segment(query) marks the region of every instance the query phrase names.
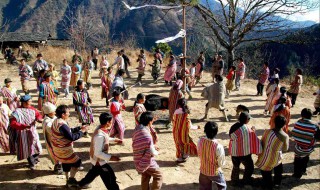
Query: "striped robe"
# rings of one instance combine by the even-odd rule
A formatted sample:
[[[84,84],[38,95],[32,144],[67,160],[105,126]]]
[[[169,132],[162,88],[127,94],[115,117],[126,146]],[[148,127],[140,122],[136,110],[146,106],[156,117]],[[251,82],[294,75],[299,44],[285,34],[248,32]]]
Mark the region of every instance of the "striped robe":
[[[81,106],[75,105],[76,107],[77,112],[79,120],[80,123],[85,124],[89,124],[93,123],[93,114],[92,110],[90,106]],[[83,91],[75,91],[73,94],[73,99],[77,102],[83,104],[85,103],[88,104],[89,98],[87,92]]]
[[[193,156],[197,155],[197,148],[195,144],[189,134],[190,126],[191,128],[191,123],[189,118],[189,114],[185,113],[181,113],[183,114],[174,114],[173,119],[173,135],[176,147],[176,157],[178,158],[182,158],[184,154],[185,155],[188,154],[188,155]]]
[[[273,84],[275,85],[270,86],[267,92],[268,96],[265,107],[265,110],[269,111],[271,113],[273,109],[274,105],[273,103],[272,103],[275,96],[279,93],[280,89],[278,85],[277,84]],[[270,88],[270,92],[269,90]]]
[[[11,153],[12,153],[16,152],[18,161],[21,160],[25,159],[32,155],[36,154],[40,154],[42,150],[42,147],[40,142],[38,133],[34,124],[34,122],[36,119],[36,114],[34,110],[26,108],[17,108],[12,114],[12,116],[18,121],[16,122],[29,126],[33,126],[29,129],[19,130],[17,130],[11,127],[9,127],[9,133],[10,149]]]
[[[250,154],[260,154],[262,151],[262,147],[261,143],[259,139],[253,130],[250,129],[246,126],[244,125],[238,129],[230,135],[229,148],[229,154],[232,156],[237,156],[235,157],[242,156],[246,156]]]
[[[10,150],[9,143],[8,129],[9,123],[9,114],[4,108],[0,107],[0,149],[5,153],[9,151]]]
[[[16,90],[15,88],[11,88],[3,87],[1,90],[2,95],[6,98],[5,104],[6,103],[9,107],[11,111],[13,111],[19,106],[19,102],[14,100],[16,98],[17,98]]]
[[[176,89],[178,90],[172,88],[170,91],[169,96],[170,97],[168,103],[169,117],[169,121],[172,121],[173,117],[173,115],[174,113],[177,108],[177,103],[179,99],[184,98],[184,96],[181,90],[180,89]]]
[[[110,106],[110,111],[113,116],[112,122],[112,126],[110,132],[110,137],[117,137],[122,140],[124,139],[125,125],[124,121],[122,117],[121,110],[121,105],[118,101],[114,100],[113,100]]]
[[[53,82],[47,83],[49,82],[44,81],[43,83],[42,81],[42,84],[44,88],[44,94],[45,98],[43,99],[42,104],[47,103],[45,102],[49,102],[55,105],[57,104],[57,97],[56,99],[55,89],[53,85]]]
[[[282,159],[282,149],[284,145],[284,143],[278,138],[276,134],[273,130],[270,129],[265,131],[262,137],[262,143],[263,149],[262,153],[258,155],[258,159],[255,165],[259,168],[264,171],[271,171],[272,169],[280,164]]]
[[[72,67],[72,71],[73,71],[71,75],[70,84],[70,85],[75,87],[76,85],[77,87],[77,82],[80,78],[81,72],[81,66],[77,65],[75,65]]]
[[[84,63],[84,82],[89,83],[91,83],[91,76],[94,65],[94,64],[90,59],[89,63],[88,61]]]
[[[58,162],[54,154],[51,141],[52,131],[52,125],[56,117],[52,118],[46,116],[43,121],[42,125],[44,138],[45,142],[49,157],[53,164],[58,164]]]
[[[289,124],[291,116],[290,109],[287,107],[284,108],[284,109],[280,111],[274,112],[273,113],[271,117],[269,122],[270,126],[270,130],[271,129],[275,128],[275,124],[274,121],[276,117],[276,116],[281,115],[285,117],[286,119],[286,123],[283,129],[283,131],[287,133],[288,135],[289,125]]]
[[[159,167],[155,159],[151,153],[151,147],[154,146],[152,138],[149,131],[148,131],[147,127],[143,126],[144,125],[140,125],[135,128],[132,138],[132,142],[133,154],[134,162],[136,169],[140,174],[144,172],[148,169],[150,168],[154,169],[159,168]]]
[[[52,125],[52,134],[51,139],[53,152],[54,152],[56,160],[60,161],[62,163],[66,163],[66,164],[70,163],[74,163],[78,161],[80,159],[75,153],[73,147],[73,141],[71,141],[67,139],[60,133],[59,129],[63,124],[68,125],[68,123],[62,119],[56,118],[58,119],[55,119]]]
[[[101,96],[102,100],[104,98],[110,99],[112,94],[111,92],[110,94],[111,87],[112,89],[112,84],[115,77],[113,74],[106,74],[101,77]]]
[[[144,105],[139,103],[136,103],[135,108],[134,106],[133,111],[135,119],[136,126],[140,125],[140,118],[141,114],[147,111]]]
[[[64,89],[68,88],[70,84],[71,76],[72,71],[70,66],[68,65],[64,66],[66,65],[63,65],[60,70],[61,78],[61,87]]]
[[[216,157],[216,152],[218,144],[218,143],[212,140],[207,139],[203,137],[201,138],[200,139],[198,145],[198,155],[200,159],[201,163],[200,164],[200,170],[201,174],[208,176],[217,176],[218,172],[218,163]]]

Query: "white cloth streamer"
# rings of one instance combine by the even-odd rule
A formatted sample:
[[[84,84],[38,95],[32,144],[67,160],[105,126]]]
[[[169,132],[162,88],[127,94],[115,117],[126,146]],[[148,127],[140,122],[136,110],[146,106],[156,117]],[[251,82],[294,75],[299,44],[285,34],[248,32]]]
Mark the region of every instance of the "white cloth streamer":
[[[155,43],[167,43],[172,41],[178,38],[182,38],[186,36],[186,31],[184,29],[180,29],[182,30],[176,35],[171,37],[165,38],[161,40],[156,41]]]
[[[130,7],[128,4],[123,1],[122,2],[125,6],[127,9],[132,10],[139,9],[147,7],[155,7],[159,9],[171,9],[180,8],[183,6],[169,6],[153,5],[145,5],[137,7],[133,6]]]

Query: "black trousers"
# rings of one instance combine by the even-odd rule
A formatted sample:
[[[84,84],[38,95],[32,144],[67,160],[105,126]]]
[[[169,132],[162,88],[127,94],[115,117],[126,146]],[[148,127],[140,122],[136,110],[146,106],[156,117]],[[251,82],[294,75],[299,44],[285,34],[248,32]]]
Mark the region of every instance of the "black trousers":
[[[119,187],[117,183],[116,182],[116,177],[112,168],[107,164],[106,164],[102,166],[96,166],[98,165],[92,166],[92,167],[88,172],[84,178],[79,182],[79,187],[84,186],[91,183],[96,177],[100,175],[101,178],[105,185],[107,189],[112,190],[119,190]]]
[[[29,166],[32,167],[36,165],[39,161],[39,154],[36,154],[32,155],[27,158]]]
[[[291,102],[293,107],[295,105],[298,94],[294,94],[294,93],[287,92],[287,95],[291,97]]]
[[[301,157],[295,156],[294,161],[294,177],[301,178],[302,176],[306,171],[307,165],[309,161],[309,156]]]
[[[283,169],[283,167],[282,163],[281,163],[273,169],[274,173],[274,177],[272,181],[272,171],[273,170],[269,171],[260,170],[262,175],[263,185],[266,189],[273,189],[273,185],[281,185]]]
[[[250,155],[244,156],[240,156],[238,157],[232,156],[233,170],[232,168],[231,180],[234,181],[239,181],[240,165],[241,164],[243,164],[245,168],[244,174],[243,178],[244,182],[250,182],[252,174],[253,174],[254,168],[253,159],[252,161],[251,153]]]
[[[109,101],[107,96],[106,98],[106,105],[108,108],[109,105]]]
[[[258,94],[263,95],[263,93],[264,85],[259,82],[257,85],[257,94],[260,95]]]
[[[92,59],[92,61],[94,64],[94,70],[97,70],[97,67],[98,59]]]

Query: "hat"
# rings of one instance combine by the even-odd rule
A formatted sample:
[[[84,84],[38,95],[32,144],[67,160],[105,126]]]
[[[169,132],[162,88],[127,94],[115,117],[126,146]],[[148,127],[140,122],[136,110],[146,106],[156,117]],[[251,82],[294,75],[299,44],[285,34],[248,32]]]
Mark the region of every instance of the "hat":
[[[52,74],[51,72],[47,72],[46,74],[45,72],[44,78],[47,78],[53,75]]]
[[[26,102],[30,100],[31,98],[31,96],[29,95],[23,95],[25,96],[21,96],[20,101],[22,102]]]
[[[55,112],[56,110],[56,106],[53,104],[49,102],[47,102],[43,104],[43,108],[41,109],[43,109],[43,113],[45,114],[49,114]]]
[[[39,57],[43,57],[41,53],[40,53],[38,54],[37,55],[37,59]]]
[[[13,81],[9,78],[6,78],[4,82],[6,84],[11,82]]]

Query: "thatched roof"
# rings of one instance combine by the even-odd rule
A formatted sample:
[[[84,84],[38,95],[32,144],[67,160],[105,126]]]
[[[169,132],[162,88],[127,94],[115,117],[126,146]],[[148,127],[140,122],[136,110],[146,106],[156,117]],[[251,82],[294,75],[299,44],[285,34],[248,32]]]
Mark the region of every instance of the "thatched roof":
[[[40,41],[44,41],[48,40],[49,36],[49,34],[47,33],[31,33],[13,32],[9,32],[7,33],[0,33],[0,41],[3,42],[29,42]]]

